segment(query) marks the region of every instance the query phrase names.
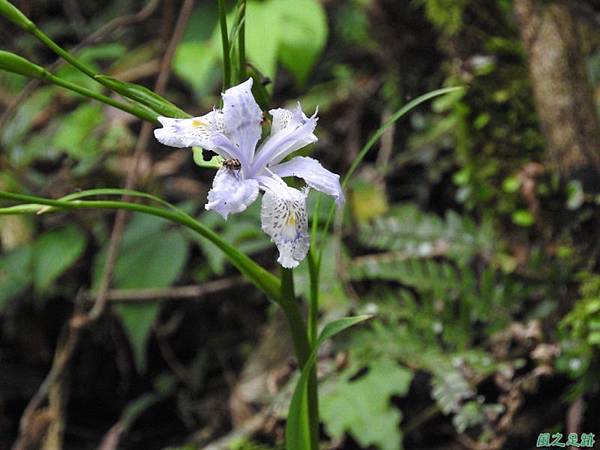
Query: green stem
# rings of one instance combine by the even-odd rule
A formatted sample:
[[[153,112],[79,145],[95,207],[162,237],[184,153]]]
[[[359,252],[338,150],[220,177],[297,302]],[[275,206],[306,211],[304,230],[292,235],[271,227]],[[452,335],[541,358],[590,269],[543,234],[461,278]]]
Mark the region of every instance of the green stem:
[[[225,90],[231,86],[231,73],[230,50],[228,35],[226,12],[224,2],[224,0],[218,0],[218,11],[220,22],[221,39],[222,43],[223,61],[223,90]]]
[[[67,51],[61,47],[42,31],[33,23],[27,30],[58,55],[82,72],[92,78],[94,78],[96,74],[93,69],[78,60]]]
[[[240,26],[238,38],[238,46],[239,68],[239,82],[245,81],[246,77],[246,67],[245,44],[245,24],[246,4],[246,0],[240,0],[240,7],[241,13],[240,22]]]
[[[48,72],[44,78],[46,80],[52,83],[82,95],[99,101],[129,113],[141,119],[157,124],[157,113],[143,107],[138,104],[125,103],[95,92],[79,85],[63,79]]]
[[[303,318],[299,308],[295,297],[295,293],[292,270],[283,268],[281,276],[281,290],[282,306],[288,320],[296,353],[298,358],[298,364],[302,370],[310,354],[310,346],[307,337]]]
[[[60,209],[72,210],[81,209],[122,209],[161,217],[191,229],[210,241],[228,256],[231,263],[244,275],[270,298],[282,306],[281,289],[279,281],[272,274],[256,263],[246,255],[240,252],[214,232],[190,216],[181,212],[166,210],[161,208],[140,204],[117,201],[104,200],[88,201],[76,200],[72,201],[52,200],[39,197],[0,191],[0,198],[30,203],[26,205],[20,205],[22,209],[17,206],[0,209],[0,215],[6,215],[40,213],[47,209],[38,207],[36,210],[31,204],[51,206]]]
[[[293,270],[283,268],[281,278],[281,305],[288,321],[300,369],[302,370],[306,364],[311,353],[311,349],[306,328],[295,297],[293,277]],[[311,368],[307,389],[308,401],[308,406],[307,410],[309,427],[310,445],[310,450],[318,450],[319,434],[318,387],[318,382],[316,374],[316,365]]]
[[[315,344],[317,337],[318,305],[319,301],[319,273],[320,267],[317,260],[317,256],[313,250],[312,244],[308,256],[308,260],[310,283],[309,308],[308,315],[308,331],[309,341],[312,347]]]

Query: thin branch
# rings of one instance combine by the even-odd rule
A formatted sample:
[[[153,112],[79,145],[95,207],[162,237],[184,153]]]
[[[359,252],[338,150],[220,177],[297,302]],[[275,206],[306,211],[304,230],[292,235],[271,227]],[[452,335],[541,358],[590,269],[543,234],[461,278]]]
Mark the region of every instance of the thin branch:
[[[198,285],[184,286],[165,288],[131,289],[113,289],[108,291],[106,295],[108,301],[120,303],[133,302],[149,302],[176,300],[200,300],[202,297],[229,289],[249,283],[244,277],[231,277],[216,280]],[[86,296],[91,299],[92,293],[87,293]]]

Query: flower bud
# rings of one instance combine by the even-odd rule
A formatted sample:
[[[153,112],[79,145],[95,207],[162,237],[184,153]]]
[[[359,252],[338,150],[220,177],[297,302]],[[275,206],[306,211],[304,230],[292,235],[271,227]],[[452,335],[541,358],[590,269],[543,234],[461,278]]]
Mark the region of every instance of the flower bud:
[[[29,60],[15,54],[5,51],[0,51],[0,69],[6,71],[15,73],[32,78],[45,78],[49,73],[42,67],[29,61]]]
[[[28,18],[17,8],[13,4],[6,0],[0,0],[0,14],[16,25],[26,30],[30,30],[31,28],[35,27],[34,23]]]

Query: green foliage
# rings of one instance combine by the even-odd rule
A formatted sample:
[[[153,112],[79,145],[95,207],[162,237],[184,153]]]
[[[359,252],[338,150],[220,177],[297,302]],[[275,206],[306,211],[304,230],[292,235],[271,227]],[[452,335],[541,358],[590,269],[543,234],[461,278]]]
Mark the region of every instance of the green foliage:
[[[262,2],[252,1],[248,2],[246,36],[247,52],[251,62],[255,64],[262,73],[273,78],[276,71],[276,65],[277,59],[294,75],[298,84],[304,83],[318,56],[324,47],[327,36],[327,22],[322,6],[315,0],[268,0]]]
[[[97,104],[90,104],[86,103],[81,105],[66,117],[61,120],[57,130],[52,139],[52,145],[59,151],[64,151],[76,159],[95,154],[98,150],[98,139],[94,132],[96,129],[104,120],[101,106]]]
[[[276,76],[278,62],[293,75],[298,85],[303,85],[315,64],[325,45],[328,33],[327,20],[322,6],[317,0],[267,0],[263,1],[249,0],[246,7],[245,24],[245,44],[247,60],[262,74],[274,80]],[[221,36],[215,21],[208,24],[204,18],[205,25],[214,27],[209,39],[206,35],[206,29],[197,31],[191,30],[184,41],[178,46],[174,62],[174,71],[190,85],[197,95],[209,94],[216,81],[215,77],[219,70],[218,64],[221,59]],[[228,24],[234,23],[234,13],[228,15]]]
[[[327,323],[319,335],[316,341],[313,345],[311,352],[301,371],[300,377],[295,387],[290,405],[286,428],[286,446],[288,450],[310,450],[310,441],[307,411],[308,407],[307,393],[310,374],[314,367],[320,346],[327,340],[347,329],[367,320],[372,316],[364,316],[348,317],[340,319]]]
[[[33,281],[36,291],[41,294],[47,292],[54,281],[62,274],[79,258],[83,251],[85,246],[85,235],[76,225],[71,225],[59,230],[46,232],[37,239],[33,247]]]
[[[318,57],[325,45],[328,33],[326,16],[322,6],[318,1],[310,0],[287,0],[276,2],[280,12],[279,20],[283,23],[282,31],[279,41],[279,57],[283,66],[293,74],[300,85],[304,84]]]
[[[581,298],[577,300],[573,308],[560,322],[562,352],[556,363],[556,368],[578,381],[572,389],[572,396],[578,396],[591,391],[596,391],[600,388],[596,375],[600,362],[600,275],[592,273],[584,273],[580,274],[581,281],[580,290]]]
[[[567,329],[572,339],[586,342],[588,345],[600,348],[600,275],[586,275],[580,289],[582,298],[578,300],[571,312],[564,317],[561,326]]]
[[[219,52],[216,47],[214,41],[184,41],[178,46],[174,57],[173,66],[174,72],[183,80],[188,83],[197,96],[206,95],[210,92],[217,81],[218,71],[215,70],[219,56]]]
[[[211,229],[217,231],[222,237],[245,253],[252,255],[270,248],[271,244],[268,238],[256,225],[260,220],[260,205],[256,202],[245,211],[243,215],[232,215],[226,222],[217,213],[205,213],[200,216],[200,221]],[[209,274],[215,274],[219,275],[225,272],[227,261],[227,257],[211,243],[197,236],[191,236],[197,242],[206,258],[207,267],[202,268],[200,275],[205,276]]]
[[[434,214],[424,212],[411,203],[393,207],[388,214],[360,226],[358,236],[361,244],[384,252],[355,257],[350,263],[349,275],[352,280],[394,282],[401,286],[393,289],[387,284],[373,285],[367,298],[369,310],[377,309],[380,319],[372,322],[372,326],[352,333],[348,346],[353,367],[367,367],[378,361],[400,361],[412,369],[424,371],[431,376],[431,396],[443,414],[450,415],[457,432],[462,433],[469,429],[487,430],[491,425],[488,419],[502,411],[499,405],[485,402],[477,393],[477,382],[498,370],[501,366],[490,353],[472,347],[478,339],[503,329],[509,324],[521,301],[533,292],[519,280],[497,268],[502,258],[502,247],[489,223],[477,224],[473,219],[450,211],[442,218]],[[480,337],[476,329],[484,332]]]
[[[134,83],[124,82],[109,76],[98,75],[94,78],[99,81],[104,85],[108,86],[114,91],[122,95],[150,108],[154,111],[163,116],[181,118],[191,117],[179,108],[158,94],[143,86]]]
[[[0,51],[0,70],[14,73],[33,78],[41,78],[44,76],[45,72],[43,68],[30,62],[24,58],[12,53],[4,51]]]
[[[63,228],[43,233],[31,244],[22,245],[5,254],[0,257],[0,313],[4,308],[8,301],[17,297],[33,286],[37,295],[43,298],[54,289],[57,280],[79,259],[83,252],[86,244],[85,235],[81,229],[73,224]]]
[[[410,367],[413,371],[421,370],[431,375],[431,395],[442,413],[452,415],[454,425],[458,432],[464,432],[467,428],[478,425],[487,425],[487,412],[498,411],[498,405],[482,403],[476,395],[476,386],[472,379],[481,379],[501,369],[502,365],[494,361],[493,357],[482,350],[472,349],[452,351],[440,345],[437,332],[432,334],[418,324],[422,318],[410,317],[401,312],[402,308],[392,304],[382,311],[382,316],[390,319],[373,321],[372,326],[353,333],[350,340],[346,344],[350,350],[351,361],[357,366],[367,366],[377,361],[398,360]],[[407,324],[398,323],[398,318]]]
[[[132,350],[135,363],[138,372],[143,373],[146,369],[146,348],[152,327],[160,311],[160,305],[157,303],[146,303],[142,304],[127,304],[117,305],[115,310],[120,319],[129,341]]]
[[[469,2],[469,0],[420,0],[425,6],[425,11],[428,18],[439,28],[449,35],[452,35],[460,31],[463,26],[463,14],[465,9]]]
[[[152,216],[136,215],[128,225],[123,236],[121,248],[113,273],[114,287],[124,289],[147,288],[160,288],[167,287],[174,283],[183,271],[188,255],[188,247],[186,239],[179,229],[169,229],[169,222]],[[116,309],[130,342],[138,370],[144,372],[146,365],[146,344],[154,322],[160,310],[159,303],[147,303],[143,304],[128,304],[118,305]],[[100,274],[104,267],[106,248],[98,254],[95,262],[96,284],[99,280]]]
[[[426,170],[432,181],[439,179],[439,171],[451,166],[457,167],[452,178],[456,187],[455,199],[469,209],[473,209],[491,219],[527,228],[533,224],[533,216],[522,200],[518,175],[527,163],[541,160],[544,141],[538,126],[526,64],[517,30],[500,1],[486,2],[475,0],[423,0],[427,17],[441,32],[441,47],[451,53],[451,58],[457,58],[464,69],[450,71],[449,82],[453,84],[459,79],[469,82],[469,90],[463,94],[436,101],[433,115],[422,118],[423,123],[411,138],[411,150],[417,158],[426,150],[436,157]],[[513,187],[501,190],[498,186]],[[463,21],[463,17],[470,17],[468,22]]]
[[[22,294],[32,283],[31,262],[31,246],[25,244],[0,257],[0,313],[3,311],[8,301]]]
[[[396,450],[402,448],[402,437],[399,426],[402,416],[399,410],[391,406],[390,401],[391,397],[396,395],[403,396],[407,394],[412,378],[412,372],[390,360],[377,360],[368,366],[368,372],[357,379],[352,379],[355,375],[354,371],[347,371],[336,384],[332,391],[325,393],[322,397],[320,405],[322,417],[329,435],[339,440],[347,431],[355,440],[365,447],[373,445],[382,450]]]
[[[373,222],[364,224],[359,230],[359,239],[362,244],[376,249],[397,252],[399,256],[406,258],[415,257],[424,257],[443,256],[460,261],[466,261],[476,255],[488,256],[493,253],[495,243],[493,237],[493,231],[488,223],[478,226],[473,220],[466,216],[461,216],[452,211],[448,211],[444,219],[434,214],[427,214],[410,202],[395,206],[385,217],[376,218]]]
[[[260,443],[244,438],[240,438],[231,443],[230,442],[229,446],[231,450],[285,450],[285,446],[273,446]]]

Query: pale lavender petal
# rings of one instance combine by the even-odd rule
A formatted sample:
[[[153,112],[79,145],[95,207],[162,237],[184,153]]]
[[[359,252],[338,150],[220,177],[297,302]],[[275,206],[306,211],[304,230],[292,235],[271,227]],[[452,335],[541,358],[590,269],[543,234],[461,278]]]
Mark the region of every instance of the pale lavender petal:
[[[223,95],[224,133],[237,148],[242,156],[239,160],[250,162],[252,160],[257,143],[261,136],[261,123],[263,118],[261,110],[254,98],[251,91],[253,81],[250,77],[248,80],[227,90]]]
[[[259,174],[269,165],[278,163],[291,153],[317,141],[317,137],[313,133],[318,119],[316,114],[309,118],[302,111],[299,105],[294,111],[281,109],[271,110],[270,112],[273,116],[273,125],[271,134],[260,147],[252,165],[251,174]]]
[[[344,203],[344,196],[338,175],[324,168],[319,161],[309,157],[304,157],[300,156],[283,163],[269,167],[271,171],[281,177],[285,177],[292,176],[304,179],[308,186],[326,194],[333,196],[337,204],[340,205]]]
[[[309,250],[310,242],[308,231],[308,223],[306,211],[306,202],[307,190],[302,191],[289,187],[283,183],[261,183],[261,186],[266,190],[262,200],[261,213],[262,230],[269,235],[279,250],[279,257],[277,261],[285,268],[294,268],[305,258]]]
[[[209,113],[202,116],[188,119],[176,119],[159,116],[158,121],[164,126],[154,130],[154,134],[157,140],[165,145],[181,148],[186,147],[197,146],[217,153],[224,158],[228,159],[235,158],[240,159],[240,155],[237,147],[224,137],[224,120],[223,113],[219,110],[214,110]]]
[[[217,172],[214,179],[212,188],[208,194],[208,203],[204,206],[208,210],[214,210],[227,219],[229,214],[242,212],[252,203],[256,200],[259,189],[259,184],[257,180],[251,179],[244,179],[240,171],[221,167]]]

